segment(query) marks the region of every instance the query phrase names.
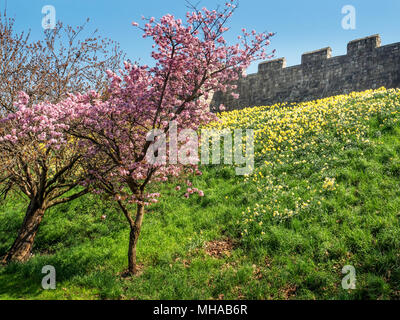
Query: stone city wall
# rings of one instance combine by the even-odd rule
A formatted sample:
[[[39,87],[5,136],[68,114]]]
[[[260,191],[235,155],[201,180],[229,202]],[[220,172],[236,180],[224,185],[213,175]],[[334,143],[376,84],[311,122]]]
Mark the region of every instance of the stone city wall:
[[[211,108],[217,107],[221,104],[225,105],[227,110],[240,109],[247,107],[271,105],[280,102],[295,102],[308,101],[339,94],[344,94],[354,91],[359,91],[381,87],[392,88],[400,87],[400,42],[388,45],[381,46],[381,40],[379,35],[374,35],[369,37],[352,41],[348,43],[346,55],[332,57],[332,51],[330,47],[303,54],[301,65],[286,67],[286,59],[282,58],[265,62],[259,64],[258,73],[239,79],[237,92],[241,95],[237,101],[229,94],[224,94],[220,92],[215,93],[212,99]]]

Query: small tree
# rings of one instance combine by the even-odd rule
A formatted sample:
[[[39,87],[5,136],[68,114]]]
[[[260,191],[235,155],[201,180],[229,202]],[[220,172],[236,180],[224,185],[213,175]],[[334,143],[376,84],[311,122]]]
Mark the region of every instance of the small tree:
[[[87,188],[78,188],[80,182],[87,178],[80,166],[82,155],[77,140],[68,135],[64,132],[69,127],[64,123],[69,111],[69,101],[67,100],[57,105],[43,104],[28,106],[29,97],[25,94],[20,92],[16,113],[11,113],[6,117],[0,120],[0,196],[5,198],[10,190],[16,191],[28,198],[28,204],[23,222],[16,239],[7,254],[3,257],[2,262],[7,263],[11,261],[23,262],[30,258],[35,237],[46,210],[56,205],[70,201],[79,197],[88,192]]]
[[[186,128],[197,130],[199,126],[215,118],[209,111],[206,101],[210,92],[221,90],[236,89],[232,83],[254,60],[264,59],[271,34],[242,31],[241,44],[229,46],[222,35],[227,31],[226,24],[236,7],[232,0],[221,10],[198,9],[192,5],[193,12],[187,12],[186,23],[167,14],[158,21],[153,18],[149,19],[143,28],[144,36],[153,38],[155,50],[151,53],[155,61],[155,67],[141,66],[125,63],[125,70],[121,77],[110,71],[111,84],[108,101],[102,101],[97,93],[92,92],[84,96],[78,96],[73,106],[74,112],[71,134],[85,142],[88,149],[87,160],[96,155],[103,159],[101,166],[92,164],[91,172],[96,178],[96,187],[98,191],[108,193],[116,200],[127,219],[130,227],[130,236],[128,258],[129,267],[128,272],[134,275],[137,271],[136,248],[144,216],[146,206],[157,201],[158,193],[148,193],[148,187],[155,188],[172,177],[180,177],[185,171],[185,165],[179,163],[157,148],[157,140],[148,139],[148,134],[154,130],[167,133],[172,122],[176,122],[178,134]],[[164,161],[154,163],[147,161],[147,154],[160,155]],[[136,205],[136,215],[132,214],[128,207],[128,203]],[[197,191],[202,196],[202,191],[189,188],[186,196]],[[164,141],[171,145],[173,141]]]
[[[124,56],[117,43],[111,40],[97,35],[97,30],[85,35],[85,27],[89,20],[84,24],[76,28],[65,26],[62,22],[58,22],[55,29],[44,30],[44,40],[30,42],[30,31],[17,33],[14,27],[15,19],[8,18],[5,10],[0,16],[0,113],[15,112],[14,104],[20,91],[26,92],[30,97],[30,103],[35,104],[45,101],[56,103],[67,97],[67,92],[85,92],[91,88],[100,91],[107,87],[107,78],[105,74],[106,69],[117,70],[121,67]]]

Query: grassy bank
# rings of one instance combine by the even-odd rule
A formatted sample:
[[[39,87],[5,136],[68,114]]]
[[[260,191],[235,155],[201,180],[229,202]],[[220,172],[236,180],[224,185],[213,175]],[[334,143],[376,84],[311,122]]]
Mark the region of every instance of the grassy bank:
[[[33,257],[28,263],[0,267],[0,299],[400,299],[400,126],[400,91],[381,89],[298,104],[254,108],[220,114],[221,122],[213,124],[213,128],[254,128],[256,140],[256,170],[247,177],[236,176],[234,166],[203,167],[203,175],[195,178],[194,185],[205,191],[205,196],[186,199],[180,195],[168,195],[168,184],[159,203],[149,208],[138,247],[138,257],[142,267],[140,274],[133,278],[122,278],[121,273],[127,264],[128,229],[123,216],[109,204],[104,203],[97,196],[91,195],[50,210],[46,215],[38,234]],[[23,217],[25,202],[15,197],[0,205],[0,256],[5,253],[15,237]],[[42,268],[50,264],[57,269],[57,290],[47,292],[41,288]],[[344,290],[341,284],[344,276],[341,272],[345,265],[355,266],[357,279],[356,290]]]

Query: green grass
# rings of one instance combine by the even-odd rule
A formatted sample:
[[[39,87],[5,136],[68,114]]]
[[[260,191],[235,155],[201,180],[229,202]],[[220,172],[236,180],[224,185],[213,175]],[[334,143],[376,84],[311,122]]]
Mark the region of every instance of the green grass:
[[[297,167],[286,164],[269,169],[266,173],[276,177],[278,184],[291,187],[302,200],[312,199],[309,206],[289,219],[277,219],[269,214],[259,216],[249,224],[242,213],[269,197],[275,197],[281,207],[291,209],[294,205],[290,197],[274,193],[263,195],[257,191],[258,184],[236,176],[233,167],[205,167],[203,176],[195,178],[194,184],[206,193],[205,198],[195,197],[185,200],[177,195],[168,195],[168,185],[160,202],[150,208],[146,215],[138,248],[138,259],[143,268],[139,276],[124,279],[120,275],[127,265],[128,226],[120,212],[94,195],[84,197],[72,203],[54,208],[48,212],[39,231],[34,249],[34,257],[25,264],[13,264],[0,268],[0,299],[273,299],[400,299],[400,125],[383,123],[377,117],[370,121],[369,137],[373,144],[345,143],[328,135],[329,143],[317,144],[316,149],[301,156],[307,162]],[[12,197],[0,209],[0,256],[5,253],[15,237],[23,217],[25,202]],[[230,238],[235,244],[230,255],[214,258],[205,253],[205,242]],[[42,275],[41,270],[44,265],[53,265],[57,271],[57,290],[46,291],[41,288]],[[345,265],[353,265],[357,273],[357,289],[346,291],[340,286],[344,275],[340,272]],[[336,190],[329,191],[322,189],[323,177],[336,177]],[[100,220],[103,214],[107,214],[107,220]]]

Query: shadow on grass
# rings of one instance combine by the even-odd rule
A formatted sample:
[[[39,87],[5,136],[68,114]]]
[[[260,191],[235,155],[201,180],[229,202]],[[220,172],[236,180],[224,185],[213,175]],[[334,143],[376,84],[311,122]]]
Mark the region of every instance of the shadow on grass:
[[[118,262],[122,260],[118,256],[121,252],[112,244],[113,240],[109,239],[106,241],[98,239],[91,243],[87,243],[81,246],[59,251],[54,255],[47,255],[35,256],[29,261],[25,263],[12,263],[6,266],[0,266],[0,297],[3,296],[7,299],[33,299],[37,298],[43,293],[42,284],[42,280],[48,273],[42,273],[43,267],[49,265],[54,267],[56,271],[56,280],[58,289],[63,283],[76,282],[73,280],[101,271],[105,268],[110,272],[115,273],[121,268]],[[107,260],[107,266],[104,264]]]
[[[41,287],[40,282],[36,283],[30,279],[24,279],[18,274],[6,274],[4,269],[8,267],[0,267],[0,296],[4,295],[9,299],[19,299],[25,296],[30,296],[28,297],[33,298],[39,295],[43,289]]]

